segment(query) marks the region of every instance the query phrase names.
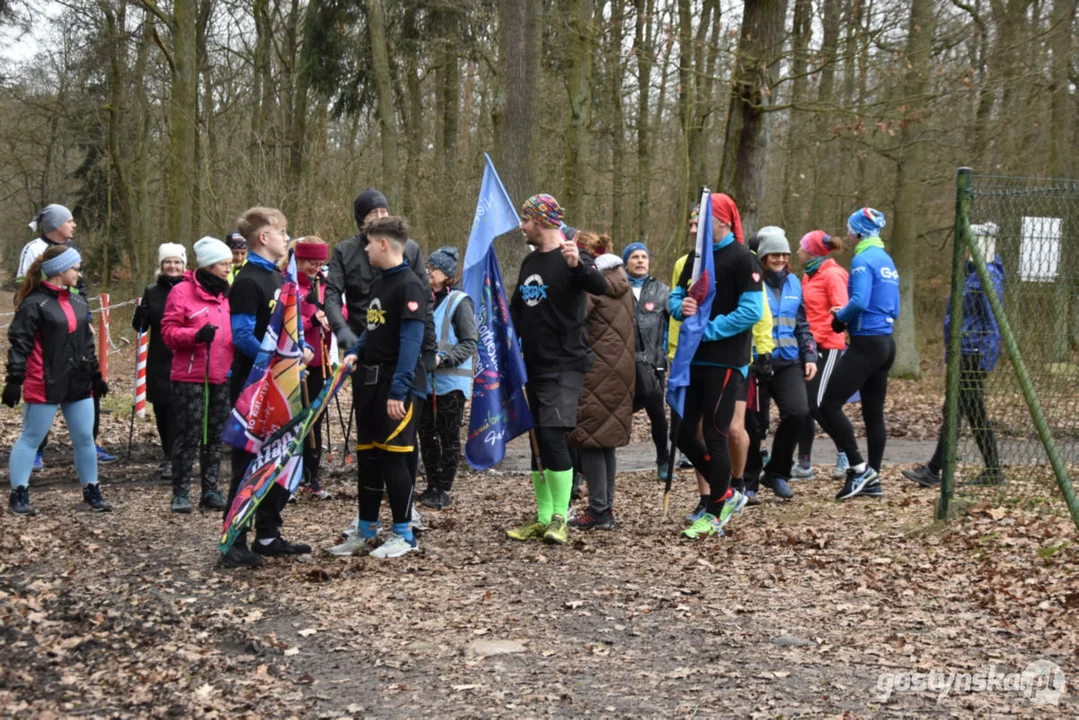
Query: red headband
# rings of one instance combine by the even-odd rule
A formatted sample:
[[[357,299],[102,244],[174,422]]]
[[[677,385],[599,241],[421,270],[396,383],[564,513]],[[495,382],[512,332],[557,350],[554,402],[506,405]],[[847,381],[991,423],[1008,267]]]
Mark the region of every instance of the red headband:
[[[295,256],[297,260],[313,260],[326,261],[328,258],[328,246],[324,243],[308,243],[300,242],[295,245]]]
[[[734,235],[736,241],[740,244],[744,244],[740,216],[736,205],[732,198],[723,193],[712,193],[711,198],[712,216],[721,222],[730,226]]]

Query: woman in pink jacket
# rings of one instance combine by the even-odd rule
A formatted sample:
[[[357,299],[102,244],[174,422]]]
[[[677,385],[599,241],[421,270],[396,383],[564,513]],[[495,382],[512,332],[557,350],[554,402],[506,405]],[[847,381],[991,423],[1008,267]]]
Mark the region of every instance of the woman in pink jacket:
[[[218,511],[224,507],[224,499],[218,490],[221,436],[230,408],[227,379],[233,358],[233,351],[227,281],[232,259],[231,250],[220,240],[205,236],[194,245],[198,270],[185,272],[183,281],[176,285],[168,296],[161,324],[163,339],[173,353],[170,379],[172,383],[172,411],[176,413],[177,433],[172,453],[173,487],[171,510],[177,513],[190,513],[189,486],[196,448],[200,446],[201,493],[199,507]]]

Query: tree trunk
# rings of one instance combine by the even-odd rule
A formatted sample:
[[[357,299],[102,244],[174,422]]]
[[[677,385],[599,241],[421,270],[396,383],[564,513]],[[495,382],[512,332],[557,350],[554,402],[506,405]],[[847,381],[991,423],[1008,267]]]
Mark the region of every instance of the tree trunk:
[[[610,127],[612,150],[611,218],[610,221],[611,235],[617,245],[627,243],[626,220],[623,210],[624,203],[626,163],[625,158],[625,143],[624,110],[622,99],[623,85],[623,68],[621,58],[624,28],[624,0],[612,0],[611,9],[611,46],[607,53],[610,77],[609,82],[611,90],[610,109],[612,123]]]
[[[892,252],[900,277],[901,312],[895,330],[896,356],[891,373],[899,377],[918,377],[920,372],[915,330],[915,276],[918,253],[918,226],[924,222],[924,183],[933,176],[933,167],[924,140],[933,40],[936,23],[933,0],[912,0],[906,54],[906,74],[904,78],[901,107],[906,109],[901,135],[901,156],[898,164],[892,242]]]
[[[809,182],[811,170],[807,161],[806,147],[809,142],[807,135],[807,112],[800,107],[807,101],[808,87],[808,48],[812,35],[812,0],[795,0],[791,44],[791,101],[794,106],[789,113],[789,123],[786,135],[787,149],[783,180],[782,219],[784,225],[794,236],[804,225],[804,212],[811,188]]]
[[[194,239],[194,220],[195,186],[197,182],[196,163],[198,88],[198,70],[196,50],[197,14],[196,0],[174,0],[172,32],[174,65],[169,105],[169,123],[170,127],[168,228],[167,237],[169,242],[189,245]]]
[[[416,8],[411,5],[404,11],[403,44],[406,55],[405,69],[408,100],[408,121],[405,130],[407,155],[405,176],[403,182],[403,191],[402,214],[414,223],[418,222],[416,199],[423,140],[422,123],[422,111],[423,99],[419,65],[421,52],[420,35],[417,25]]]
[[[501,75],[499,98],[492,111],[495,128],[496,161],[500,176],[512,201],[520,206],[528,196],[539,191],[534,186],[532,148],[533,123],[536,110],[536,78],[538,73],[541,30],[538,20],[539,0],[499,0],[499,64]],[[499,253],[507,285],[515,282],[518,269],[527,252],[527,245],[516,236],[511,241],[504,243]]]
[[[311,181],[306,175],[309,95],[313,65],[318,62],[317,49],[306,39],[306,15],[304,10],[300,9],[298,0],[292,0],[289,35],[293,53],[297,58],[297,65],[294,69],[292,80],[294,84],[290,113],[288,141],[289,148],[288,169],[288,187],[291,196],[296,198],[297,207],[291,209],[289,215],[310,222]],[[303,44],[297,47],[301,32],[305,36]]]
[[[833,211],[829,191],[831,183],[827,179],[832,177],[835,165],[833,159],[835,152],[830,128],[834,116],[826,109],[835,102],[835,80],[840,28],[840,0],[823,0],[823,34],[820,52],[821,66],[817,102],[821,109],[817,113],[815,137],[815,161],[809,171],[809,186],[812,190],[812,203],[809,224],[820,228]]]
[[[693,115],[694,84],[693,71],[693,46],[691,0],[677,0],[678,22],[678,36],[679,54],[678,61],[679,75],[677,103],[680,134],[678,147],[679,167],[675,198],[676,218],[686,218],[689,213],[691,172],[690,159],[691,126]],[[680,222],[672,228],[672,234],[668,241],[668,247],[678,247],[683,243],[685,232]]]
[[[647,245],[649,238],[650,223],[651,171],[651,148],[649,134],[650,119],[649,114],[649,103],[654,52],[653,20],[654,4],[655,0],[635,0],[636,18],[633,49],[637,64],[638,98],[636,119],[637,151],[637,173],[635,218],[636,238]]]
[[[759,215],[763,206],[767,148],[766,110],[777,64],[782,52],[786,0],[746,0],[740,37],[736,58],[727,123],[723,161],[716,189],[731,194],[739,207],[746,239],[759,228]]]
[[[376,91],[382,155],[382,171],[380,189],[386,196],[392,213],[400,204],[399,179],[399,168],[397,142],[397,125],[394,104],[394,94],[388,54],[383,0],[366,0],[368,27]]]
[[[585,187],[590,185],[588,155],[590,138],[588,127],[591,115],[592,97],[592,59],[595,41],[592,26],[592,0],[572,0],[568,10],[570,31],[568,35],[567,67],[568,103],[565,132],[562,192],[559,201],[575,219],[576,224],[586,227],[589,223],[588,204],[584,202]]]

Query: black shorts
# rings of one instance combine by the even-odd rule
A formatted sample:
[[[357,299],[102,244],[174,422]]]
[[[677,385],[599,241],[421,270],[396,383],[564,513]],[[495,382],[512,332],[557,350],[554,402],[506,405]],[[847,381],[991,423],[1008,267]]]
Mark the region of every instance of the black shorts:
[[[530,373],[527,388],[528,401],[533,418],[537,427],[566,428],[576,428],[578,407],[585,380],[585,372],[575,370],[565,370],[553,375],[535,376]]]
[[[366,369],[363,365],[356,369],[356,388],[363,381],[362,390],[356,403],[356,420],[357,432],[355,450],[360,451],[376,449],[391,452],[410,453],[415,451],[419,421],[420,404],[411,392],[404,399],[406,414],[402,420],[392,420],[387,412],[387,404],[392,378],[392,368],[382,367],[383,375],[368,384],[364,381]]]

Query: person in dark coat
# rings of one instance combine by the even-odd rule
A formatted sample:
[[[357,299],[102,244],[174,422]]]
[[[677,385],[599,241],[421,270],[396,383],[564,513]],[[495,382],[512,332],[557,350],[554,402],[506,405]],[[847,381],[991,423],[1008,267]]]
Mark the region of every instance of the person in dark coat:
[[[158,253],[159,267],[157,280],[145,288],[132,320],[133,329],[141,333],[150,332],[146,372],[146,399],[152,406],[164,456],[157,471],[162,479],[172,479],[171,456],[176,433],[175,419],[171,406],[171,384],[170,380],[172,352],[165,343],[161,331],[161,322],[169,293],[182,280],[186,266],[186,249],[180,244],[165,243],[159,246]]]

